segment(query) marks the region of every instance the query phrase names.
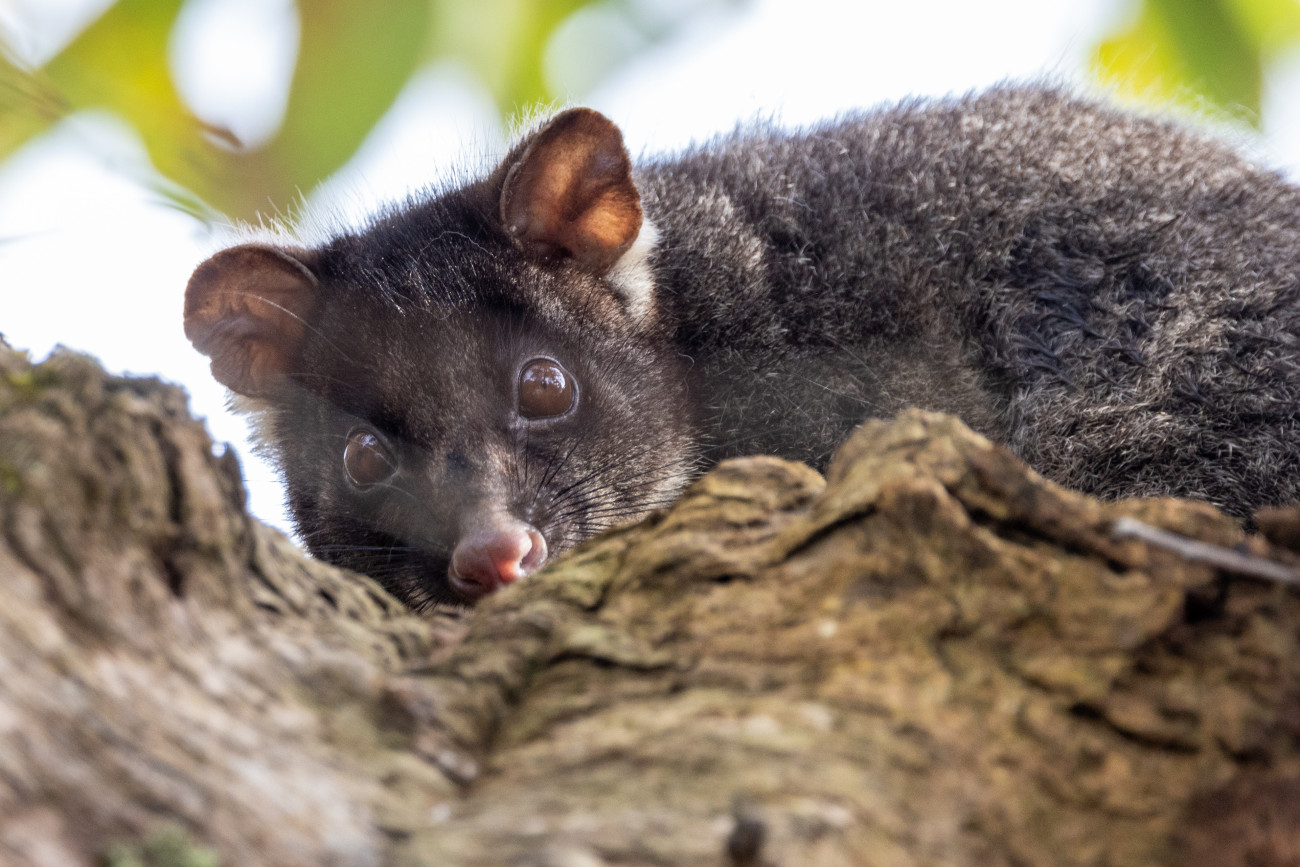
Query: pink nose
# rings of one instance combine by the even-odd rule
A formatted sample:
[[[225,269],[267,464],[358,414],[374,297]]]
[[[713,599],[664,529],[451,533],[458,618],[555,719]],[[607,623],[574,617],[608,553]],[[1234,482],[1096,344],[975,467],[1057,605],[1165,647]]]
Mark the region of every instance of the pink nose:
[[[504,516],[493,516],[480,525],[471,527],[469,533],[459,540],[452,554],[449,575],[453,588],[472,601],[493,592],[539,569],[547,557],[546,541],[534,527],[516,519]]]

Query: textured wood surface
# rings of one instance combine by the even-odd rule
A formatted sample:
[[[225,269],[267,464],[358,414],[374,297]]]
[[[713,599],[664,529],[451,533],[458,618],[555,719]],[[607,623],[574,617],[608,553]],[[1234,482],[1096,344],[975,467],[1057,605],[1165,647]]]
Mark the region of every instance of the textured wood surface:
[[[411,616],[370,581],[302,558],[289,542],[245,516],[234,458],[217,456],[177,390],[154,382],[107,377],[86,359],[65,353],[38,367],[0,349],[0,864],[182,863],[174,850],[222,864],[627,865],[1079,865],[1286,864],[1299,857],[1300,600],[1283,585],[1225,573],[1110,529],[1119,516],[1249,554],[1296,562],[1207,507],[1169,500],[1102,504],[1051,485],[953,419],[916,412],[862,427],[822,477],[801,465],[761,457],[726,463],[697,483],[672,511],[598,539],[465,615]]]

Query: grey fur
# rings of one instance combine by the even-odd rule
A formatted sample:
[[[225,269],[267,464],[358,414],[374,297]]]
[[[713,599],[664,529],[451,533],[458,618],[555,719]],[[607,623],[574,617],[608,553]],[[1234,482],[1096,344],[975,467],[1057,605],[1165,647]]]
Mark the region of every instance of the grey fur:
[[[269,404],[265,431],[286,475],[292,512],[305,541],[319,556],[373,573],[414,603],[448,598],[445,562],[467,519],[496,502],[538,524],[553,551],[669,500],[697,470],[727,456],[767,451],[820,465],[859,421],[914,405],[957,413],[1058,482],[1105,497],[1168,494],[1201,498],[1243,517],[1257,506],[1300,498],[1300,190],[1212,138],[1168,121],[1135,116],[1053,89],[1025,85],[940,101],[913,101],[792,133],[757,124],[675,156],[644,161],[633,170],[643,212],[659,234],[647,260],[605,277],[523,254],[503,229],[497,207],[503,176],[526,142],[492,175],[382,215],[364,232],[341,236],[312,254],[321,296],[290,379],[299,387]],[[574,373],[583,401],[570,419],[530,427],[510,420],[512,378],[523,359],[538,354],[556,357]],[[402,471],[386,489],[360,497],[342,482],[338,461],[348,428],[360,421],[380,429],[402,459]]]
[[[1167,121],[1137,117],[1050,88],[1004,87],[962,99],[912,102],[790,135],[751,128],[641,170],[645,209],[662,234],[655,266],[677,340],[706,372],[711,408],[705,427],[725,441],[715,455],[769,450],[819,463],[860,416],[889,414],[909,404],[956,412],[1058,482],[1105,497],[1168,494],[1204,499],[1243,517],[1258,505],[1300,498],[1300,190],[1214,139]]]

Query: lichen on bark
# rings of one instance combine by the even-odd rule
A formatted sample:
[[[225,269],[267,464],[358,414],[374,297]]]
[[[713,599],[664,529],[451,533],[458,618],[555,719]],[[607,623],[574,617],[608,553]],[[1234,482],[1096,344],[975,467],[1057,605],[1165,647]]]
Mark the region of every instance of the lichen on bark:
[[[314,562],[245,514],[234,456],[216,454],[176,388],[104,375],[90,360],[63,352],[40,366],[0,349],[0,863],[89,864],[173,827],[224,864],[718,864],[1019,865],[1284,864],[1300,850],[1294,823],[1300,776],[1300,604],[1287,586],[1233,574],[1113,530],[1119,517],[1294,566],[1296,559],[1206,506],[1169,500],[1102,503],[1055,487],[952,418],[915,412],[862,426],[822,477],[804,466],[761,456],[726,463],[699,480],[673,509],[599,537],[472,611],[411,615],[370,580]]]

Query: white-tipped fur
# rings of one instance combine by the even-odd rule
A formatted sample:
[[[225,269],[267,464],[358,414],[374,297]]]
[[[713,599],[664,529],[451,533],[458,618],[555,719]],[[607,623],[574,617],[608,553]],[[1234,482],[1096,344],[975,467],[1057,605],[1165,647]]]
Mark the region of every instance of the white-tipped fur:
[[[643,220],[637,236],[630,248],[618,259],[604,278],[620,297],[634,321],[643,322],[655,313],[655,281],[649,258],[659,240],[659,231],[649,220]]]
[[[272,425],[275,417],[279,411],[275,405],[268,400],[247,396],[228,390],[227,407],[231,412],[244,418],[248,424],[249,440],[255,455],[278,465],[279,447],[272,431]]]

